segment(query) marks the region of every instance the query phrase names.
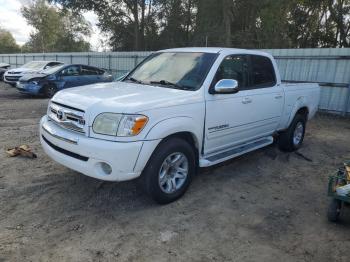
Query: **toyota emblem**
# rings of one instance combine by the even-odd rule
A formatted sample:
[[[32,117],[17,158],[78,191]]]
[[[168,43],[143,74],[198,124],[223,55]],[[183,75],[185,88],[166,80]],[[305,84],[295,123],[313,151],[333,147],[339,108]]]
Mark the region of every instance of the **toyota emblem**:
[[[64,121],[64,112],[63,112],[60,110],[58,110],[57,113],[57,118],[62,121],[63,119]]]

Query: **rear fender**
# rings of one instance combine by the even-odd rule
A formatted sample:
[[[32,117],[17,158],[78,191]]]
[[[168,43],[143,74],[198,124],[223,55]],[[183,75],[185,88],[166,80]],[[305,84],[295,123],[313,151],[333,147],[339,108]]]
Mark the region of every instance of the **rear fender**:
[[[288,122],[287,127],[289,127],[294,118],[296,114],[300,109],[305,107],[309,109],[307,104],[307,100],[305,96],[300,96],[295,103],[290,115]]]

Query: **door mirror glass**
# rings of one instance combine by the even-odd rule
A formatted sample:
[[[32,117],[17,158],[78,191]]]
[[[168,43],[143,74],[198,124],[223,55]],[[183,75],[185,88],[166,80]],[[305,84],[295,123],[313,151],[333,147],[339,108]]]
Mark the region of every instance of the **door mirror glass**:
[[[215,89],[215,93],[224,94],[229,94],[236,93],[239,91],[238,87],[238,83],[236,80],[230,79],[222,79],[217,82],[214,89]]]

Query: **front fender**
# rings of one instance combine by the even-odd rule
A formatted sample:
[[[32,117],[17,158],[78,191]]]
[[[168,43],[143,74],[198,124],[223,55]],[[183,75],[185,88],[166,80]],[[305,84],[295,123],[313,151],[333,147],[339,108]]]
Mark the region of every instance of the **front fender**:
[[[163,139],[171,135],[182,132],[190,133],[194,140],[199,151],[200,152],[202,144],[200,141],[202,141],[202,131],[203,126],[195,122],[193,118],[184,116],[178,116],[180,117],[175,117],[164,119],[158,122],[152,126],[149,130],[144,139],[144,142],[136,164],[134,170],[135,171],[142,172],[148,161],[151,156],[156,148]]]
[[[194,141],[199,145],[200,145],[199,141],[203,140],[202,139],[203,133],[203,126],[190,117],[184,116],[178,116],[180,117],[175,117],[164,119],[160,121],[153,125],[148,132],[145,138],[147,140],[155,140],[162,139],[171,135],[182,132],[187,132],[192,134]]]

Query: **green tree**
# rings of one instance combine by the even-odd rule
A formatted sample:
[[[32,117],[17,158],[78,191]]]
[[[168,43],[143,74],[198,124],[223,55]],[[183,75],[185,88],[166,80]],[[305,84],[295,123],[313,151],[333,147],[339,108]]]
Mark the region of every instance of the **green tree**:
[[[51,0],[51,2],[59,3],[60,4],[68,9],[72,9],[79,12],[82,11],[92,10],[99,16],[99,26],[103,32],[110,36],[110,44],[113,50],[117,50],[121,49],[126,50],[145,50],[145,44],[146,32],[154,32],[155,20],[154,0],[102,0],[98,1],[90,0]]]
[[[0,53],[14,53],[19,52],[20,49],[11,33],[8,31],[0,28]]]
[[[194,1],[192,0],[183,1],[183,0],[166,0],[162,1],[159,1],[159,10],[163,10],[158,14],[159,22],[159,41],[162,47],[179,47],[191,45],[192,39],[193,39],[194,21],[195,16],[194,11]]]
[[[96,12],[99,18],[99,25],[102,31],[110,35],[110,44],[114,50],[150,50],[178,46],[217,46],[255,48],[331,47],[350,47],[350,0],[212,0],[99,0],[49,0],[60,4],[66,8],[81,11],[91,10]]]
[[[350,22],[349,18],[350,12],[350,1],[348,0],[327,0],[330,15],[330,19],[332,20],[335,25],[336,29],[335,31],[334,40],[337,41],[337,45],[340,47],[350,47],[350,41],[349,36],[350,32]]]
[[[78,51],[90,51],[90,44],[83,39],[91,34],[90,24],[78,13],[74,13],[70,11],[66,10],[63,11],[53,6],[48,5],[45,0],[36,0],[29,5],[22,8],[22,15],[35,30],[30,34],[30,40],[24,45],[24,50],[33,52]]]

